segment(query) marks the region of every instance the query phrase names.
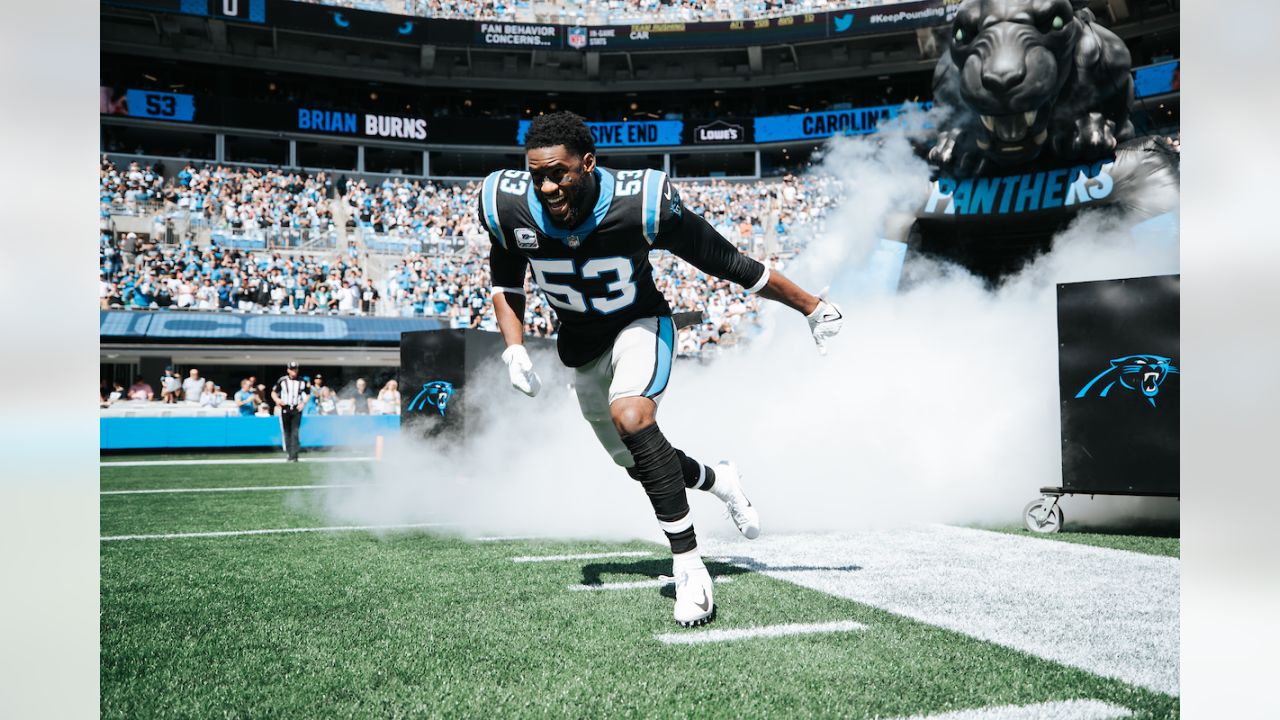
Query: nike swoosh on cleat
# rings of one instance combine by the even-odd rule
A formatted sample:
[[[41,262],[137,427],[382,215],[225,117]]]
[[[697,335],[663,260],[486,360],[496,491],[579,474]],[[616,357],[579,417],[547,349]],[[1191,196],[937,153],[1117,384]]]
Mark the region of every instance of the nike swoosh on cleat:
[[[702,601],[694,604],[698,607],[704,612],[708,611],[710,607],[710,601],[707,597],[706,593],[704,588]]]

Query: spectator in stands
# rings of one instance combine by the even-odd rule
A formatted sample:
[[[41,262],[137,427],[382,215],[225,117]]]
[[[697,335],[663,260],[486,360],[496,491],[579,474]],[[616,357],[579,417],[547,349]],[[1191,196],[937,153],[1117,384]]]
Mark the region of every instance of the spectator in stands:
[[[190,368],[188,377],[182,381],[182,398],[188,402],[199,402],[205,385],[205,380],[200,377],[198,368]]]
[[[398,384],[396,380],[392,379],[387,382],[379,392],[377,399],[381,402],[384,414],[400,414],[401,397],[398,388]]]
[[[317,403],[318,414],[323,415],[337,415],[337,401],[329,387],[322,387],[320,398]]]
[[[171,367],[166,367],[160,382],[163,403],[172,404],[177,402],[181,395],[183,387],[182,381],[176,371]]]
[[[258,405],[256,393],[253,390],[250,378],[245,378],[240,381],[240,389],[234,394],[234,401],[238,408],[240,416],[245,417],[254,415]]]
[[[323,376],[318,373],[313,377],[304,379],[308,384],[308,401],[307,405],[304,409],[304,414],[318,414],[319,410],[318,404],[323,386]]]
[[[123,398],[125,394],[124,387],[117,382],[109,382],[104,379],[100,381],[100,407],[104,408],[108,407]]]
[[[219,294],[217,289],[213,284],[211,278],[205,277],[200,286],[195,293],[196,308],[203,310],[216,310],[219,306]]]
[[[128,231],[120,241],[120,251],[122,268],[132,268],[137,258],[138,240],[136,233]]]
[[[125,389],[119,382],[113,382],[111,391],[108,396],[107,401],[108,405],[111,405],[125,397]]]
[[[137,376],[133,385],[129,389],[128,395],[131,400],[138,400],[149,401],[153,399],[154,395],[154,390],[141,376]]]
[[[364,378],[360,377],[356,381],[353,389],[350,391],[349,396],[353,401],[353,413],[358,415],[362,414],[369,415],[369,401],[371,397],[371,393]]]
[[[222,391],[213,381],[205,381],[203,388],[199,397],[199,402],[202,407],[219,407],[226,399],[226,393]]]

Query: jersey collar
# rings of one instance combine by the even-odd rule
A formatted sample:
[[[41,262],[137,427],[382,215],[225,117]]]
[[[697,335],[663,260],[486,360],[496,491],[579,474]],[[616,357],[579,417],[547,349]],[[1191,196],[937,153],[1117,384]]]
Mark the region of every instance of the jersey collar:
[[[527,193],[528,208],[539,228],[545,235],[562,241],[572,235],[578,237],[580,241],[596,229],[608,213],[613,197],[615,180],[612,174],[598,167],[592,172],[596,175],[600,190],[597,202],[591,214],[577,227],[570,229],[561,228],[553,224],[535,193],[532,182]]]

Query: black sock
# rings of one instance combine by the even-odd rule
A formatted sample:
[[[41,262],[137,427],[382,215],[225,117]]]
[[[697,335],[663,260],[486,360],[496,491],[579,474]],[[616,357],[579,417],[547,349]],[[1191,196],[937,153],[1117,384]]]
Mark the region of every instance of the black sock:
[[[709,466],[704,465],[689,457],[679,449],[674,449],[682,465],[684,483],[687,488],[708,491],[712,488],[715,482],[715,474],[713,469]]]
[[[633,456],[636,465],[627,472],[640,482],[649,497],[657,518],[669,541],[673,553],[687,552],[696,548],[696,538],[685,493],[684,469],[676,450],[670,445],[655,423],[632,434],[622,435],[621,439]]]

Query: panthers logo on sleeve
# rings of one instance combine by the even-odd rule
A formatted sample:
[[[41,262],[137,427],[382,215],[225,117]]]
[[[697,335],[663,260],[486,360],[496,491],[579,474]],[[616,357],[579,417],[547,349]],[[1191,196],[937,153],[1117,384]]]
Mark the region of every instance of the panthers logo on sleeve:
[[[1101,385],[1101,390],[1097,392],[1097,397],[1108,397],[1110,392],[1118,386],[1121,390],[1140,393],[1154,408],[1161,386],[1170,374],[1179,374],[1178,368],[1172,364],[1172,358],[1154,355],[1129,355],[1111,360],[1108,368],[1093,378],[1075,395],[1076,399],[1089,397],[1091,392]]]

